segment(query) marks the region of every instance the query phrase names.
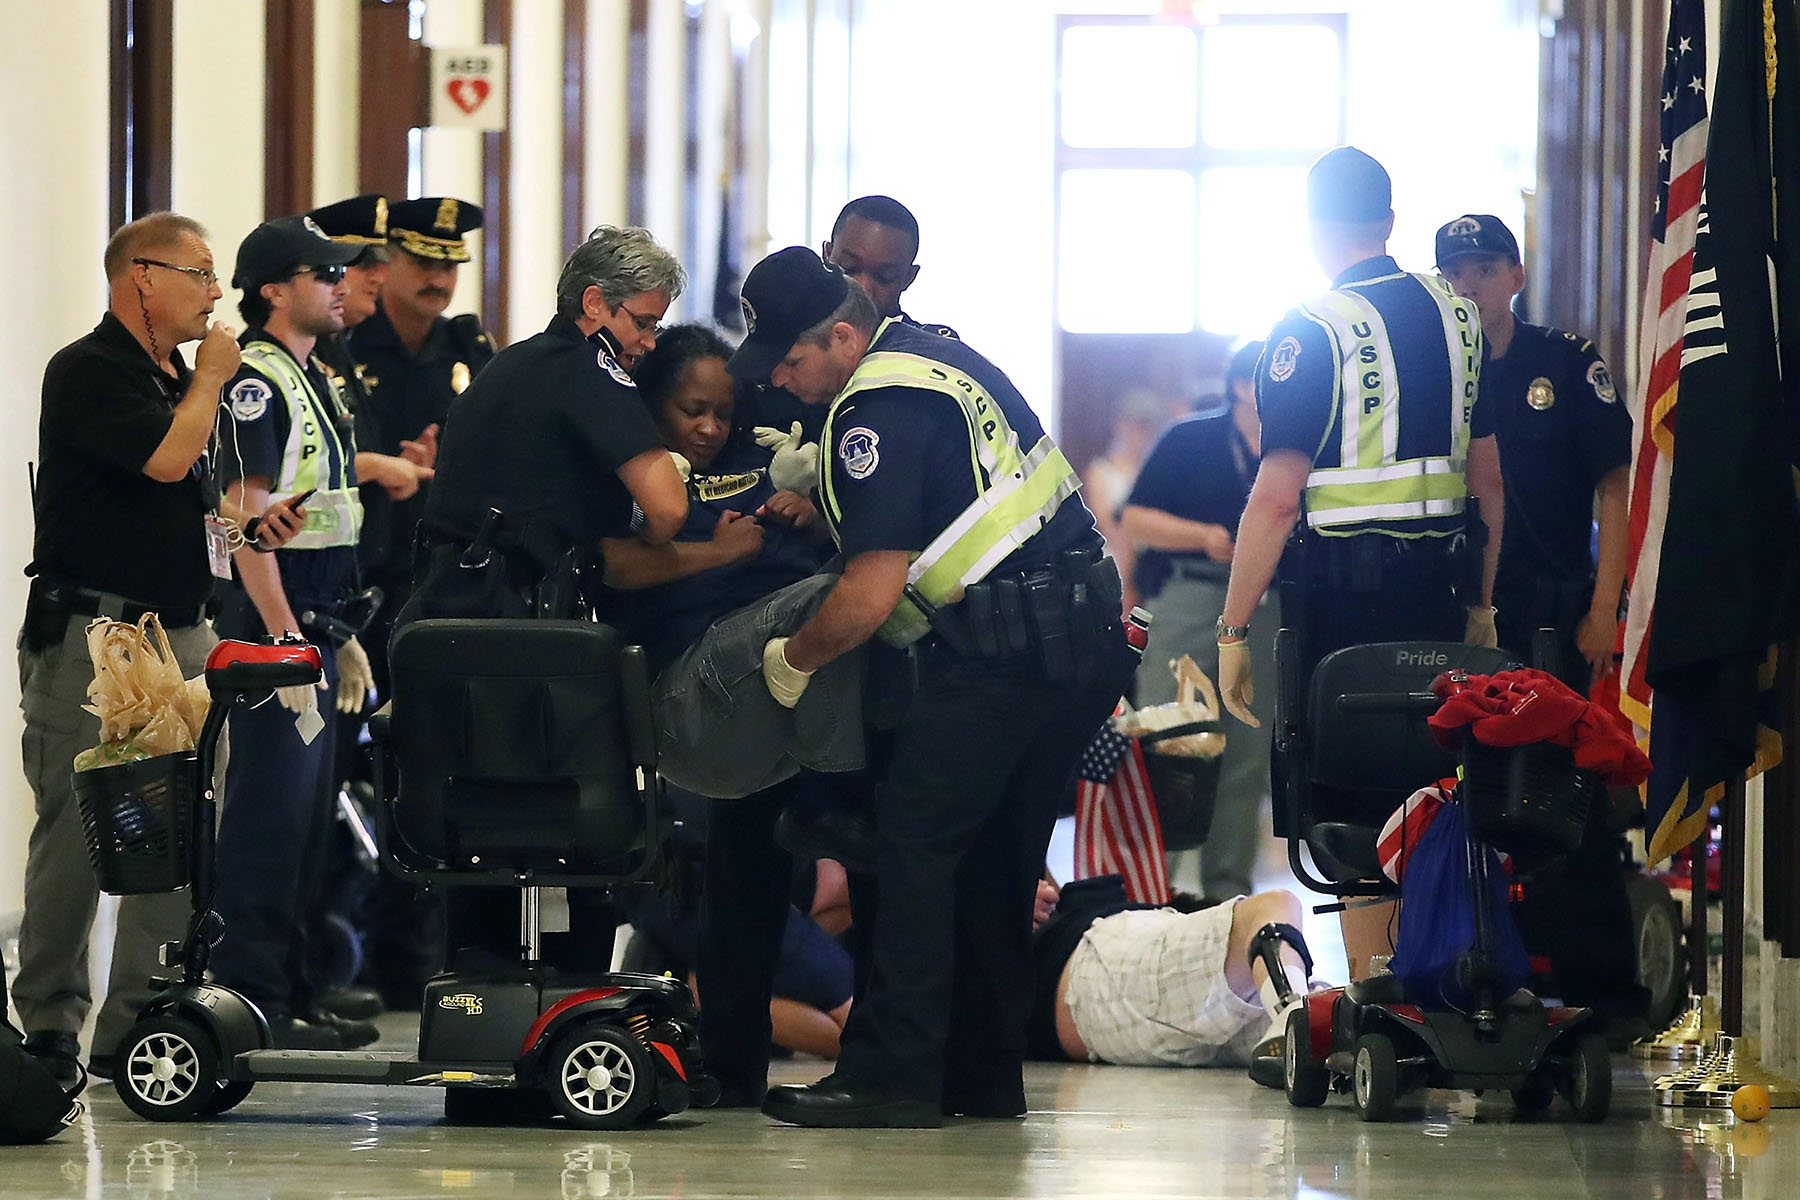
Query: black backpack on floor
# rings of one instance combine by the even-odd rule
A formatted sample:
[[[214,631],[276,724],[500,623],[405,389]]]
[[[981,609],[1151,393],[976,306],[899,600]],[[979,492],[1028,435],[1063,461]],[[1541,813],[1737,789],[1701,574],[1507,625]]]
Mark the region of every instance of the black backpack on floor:
[[[0,1017],[0,1145],[38,1143],[53,1137],[79,1120],[86,1106],[75,1094],[64,1092],[44,1066],[23,1048],[23,1036],[8,1022]]]

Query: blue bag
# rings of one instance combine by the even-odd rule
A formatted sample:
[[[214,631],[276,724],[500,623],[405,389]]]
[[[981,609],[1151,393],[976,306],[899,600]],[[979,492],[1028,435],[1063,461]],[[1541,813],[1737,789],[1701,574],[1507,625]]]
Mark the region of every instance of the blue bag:
[[[1442,808],[1408,858],[1402,884],[1402,906],[1396,950],[1389,969],[1405,983],[1408,996],[1428,1005],[1440,1003],[1460,1009],[1472,999],[1456,981],[1456,963],[1474,942],[1474,901],[1465,846],[1466,817],[1461,803],[1449,803]],[[1495,986],[1503,997],[1524,984],[1529,974],[1529,957],[1509,911],[1507,877],[1495,851],[1482,845],[1477,851],[1489,857],[1489,895],[1487,899],[1493,933],[1492,949],[1499,977]]]

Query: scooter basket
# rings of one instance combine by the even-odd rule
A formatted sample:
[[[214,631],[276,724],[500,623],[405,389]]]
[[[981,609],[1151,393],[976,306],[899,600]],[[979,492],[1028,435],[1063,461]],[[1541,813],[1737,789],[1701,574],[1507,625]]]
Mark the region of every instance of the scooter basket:
[[[192,751],[164,755],[75,773],[73,779],[90,859],[101,891],[117,895],[172,892],[190,884],[189,843],[192,804],[198,768],[196,754]]]
[[[1172,851],[1200,847],[1209,835],[1218,789],[1221,757],[1161,753],[1156,744],[1198,733],[1218,733],[1220,724],[1214,720],[1188,723],[1137,735],[1158,817],[1165,850]]]
[[[1468,739],[1463,748],[1463,778],[1457,793],[1465,809],[1471,836],[1528,864],[1573,851],[1583,837],[1594,780],[1591,773],[1577,769],[1570,749],[1545,742],[1515,747],[1493,747]]]

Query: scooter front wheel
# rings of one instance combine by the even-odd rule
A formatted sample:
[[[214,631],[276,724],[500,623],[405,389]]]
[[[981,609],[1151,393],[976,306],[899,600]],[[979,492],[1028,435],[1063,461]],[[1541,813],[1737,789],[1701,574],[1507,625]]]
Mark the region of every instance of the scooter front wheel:
[[[222,1084],[219,1057],[209,1035],[191,1020],[167,1012],[139,1022],[128,1032],[117,1058],[113,1084],[121,1099],[136,1115],[156,1122],[184,1121],[219,1112]]]

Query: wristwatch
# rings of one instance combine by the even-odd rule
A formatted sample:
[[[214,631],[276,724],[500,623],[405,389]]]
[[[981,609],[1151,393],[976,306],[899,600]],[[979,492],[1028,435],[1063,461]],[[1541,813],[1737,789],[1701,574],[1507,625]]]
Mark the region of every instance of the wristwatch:
[[[1251,628],[1248,624],[1239,626],[1226,625],[1222,615],[1218,620],[1216,626],[1216,636],[1221,639],[1226,638],[1247,639]]]

